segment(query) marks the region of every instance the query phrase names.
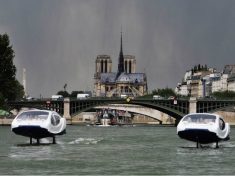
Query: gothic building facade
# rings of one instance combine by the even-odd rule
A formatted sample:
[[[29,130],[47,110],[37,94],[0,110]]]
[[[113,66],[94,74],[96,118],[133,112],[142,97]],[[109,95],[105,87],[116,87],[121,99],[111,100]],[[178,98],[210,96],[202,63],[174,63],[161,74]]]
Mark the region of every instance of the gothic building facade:
[[[122,42],[122,36],[121,34],[121,38],[120,51],[118,61],[118,68],[117,72],[112,72],[112,60],[110,56],[108,55],[98,55],[96,59],[95,67],[94,82],[94,92],[95,96],[100,97],[120,97],[121,95],[125,95],[133,97],[146,95],[147,91],[147,78],[145,73],[136,73],[136,61],[135,56],[131,55],[123,55]]]

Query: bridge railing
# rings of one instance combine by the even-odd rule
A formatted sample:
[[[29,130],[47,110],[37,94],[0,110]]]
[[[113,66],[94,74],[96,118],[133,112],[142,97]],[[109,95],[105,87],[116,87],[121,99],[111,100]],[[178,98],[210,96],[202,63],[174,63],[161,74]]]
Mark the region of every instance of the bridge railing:
[[[150,99],[147,99],[143,100],[134,100],[134,102],[138,102],[142,103],[151,104],[157,106],[166,107],[170,109],[172,109],[179,112],[183,114],[185,114],[189,113],[189,101],[187,100],[156,100]]]
[[[57,112],[62,115],[64,114],[64,101],[62,100],[55,100],[47,99],[43,99],[41,100],[37,100],[19,101],[12,101],[8,102],[8,106],[12,107],[10,108],[12,109],[16,109],[20,110],[22,108],[28,108],[45,109],[52,110]]]
[[[234,107],[235,105],[235,100],[198,100],[197,103],[197,112],[200,113],[208,112],[212,112],[226,108],[230,107]]]
[[[117,99],[113,98],[105,99],[101,98],[103,99],[92,98],[94,99],[90,98],[92,99],[86,99],[80,100],[74,99],[70,100],[70,114],[73,115],[77,114],[83,111],[85,111],[91,109],[96,106],[109,104],[116,103],[124,103],[127,101],[124,99],[119,99],[121,98]]]

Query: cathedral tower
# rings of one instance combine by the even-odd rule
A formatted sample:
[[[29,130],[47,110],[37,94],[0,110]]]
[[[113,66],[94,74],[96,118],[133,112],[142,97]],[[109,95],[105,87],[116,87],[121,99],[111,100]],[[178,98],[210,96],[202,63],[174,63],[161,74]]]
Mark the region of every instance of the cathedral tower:
[[[110,73],[112,70],[112,61],[109,55],[98,55],[96,61],[96,73]]]
[[[131,55],[124,55],[124,71],[127,73],[136,73],[136,61],[135,56]]]

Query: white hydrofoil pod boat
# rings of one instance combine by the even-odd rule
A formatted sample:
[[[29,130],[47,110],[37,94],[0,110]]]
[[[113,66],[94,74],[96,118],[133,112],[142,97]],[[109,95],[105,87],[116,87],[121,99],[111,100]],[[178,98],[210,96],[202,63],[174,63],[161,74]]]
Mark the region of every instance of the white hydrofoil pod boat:
[[[218,142],[222,140],[227,140],[229,139],[230,127],[228,123],[225,123],[222,117],[216,114],[204,113],[193,113],[185,116],[181,119],[177,127],[177,133],[179,137],[187,140],[192,141],[197,143],[197,147],[201,144],[207,144],[211,143],[216,142],[216,148],[218,148]]]
[[[24,111],[18,114],[12,122],[11,126],[11,130],[16,134],[28,137],[30,137],[30,144],[32,144],[32,138],[37,139],[37,143],[39,144],[39,139],[48,137],[52,137],[53,139],[53,143],[57,143],[55,141],[55,136],[57,135],[61,135],[66,133],[66,119],[60,116],[57,112],[48,110],[31,110],[27,111]]]

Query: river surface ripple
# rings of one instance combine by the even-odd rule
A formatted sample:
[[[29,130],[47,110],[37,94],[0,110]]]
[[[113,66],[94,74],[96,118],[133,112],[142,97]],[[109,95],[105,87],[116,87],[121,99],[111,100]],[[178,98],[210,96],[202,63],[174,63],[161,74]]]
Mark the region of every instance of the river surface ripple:
[[[89,175],[140,175],[160,174],[181,175],[202,175],[224,175],[235,174],[235,128],[231,127],[231,140],[226,142],[219,143],[220,148],[216,150],[214,144],[204,146],[203,148],[194,148],[197,144],[180,139],[176,134],[176,127],[143,126],[125,127],[104,127],[82,126],[67,126],[67,134],[57,137],[57,145],[49,144],[53,139],[42,139],[43,145],[38,145],[29,146],[29,138],[18,136],[11,132],[10,127],[3,125],[0,129],[0,174],[9,175],[7,174],[28,175],[36,174],[47,175],[51,174],[76,175],[80,175],[84,174]]]

